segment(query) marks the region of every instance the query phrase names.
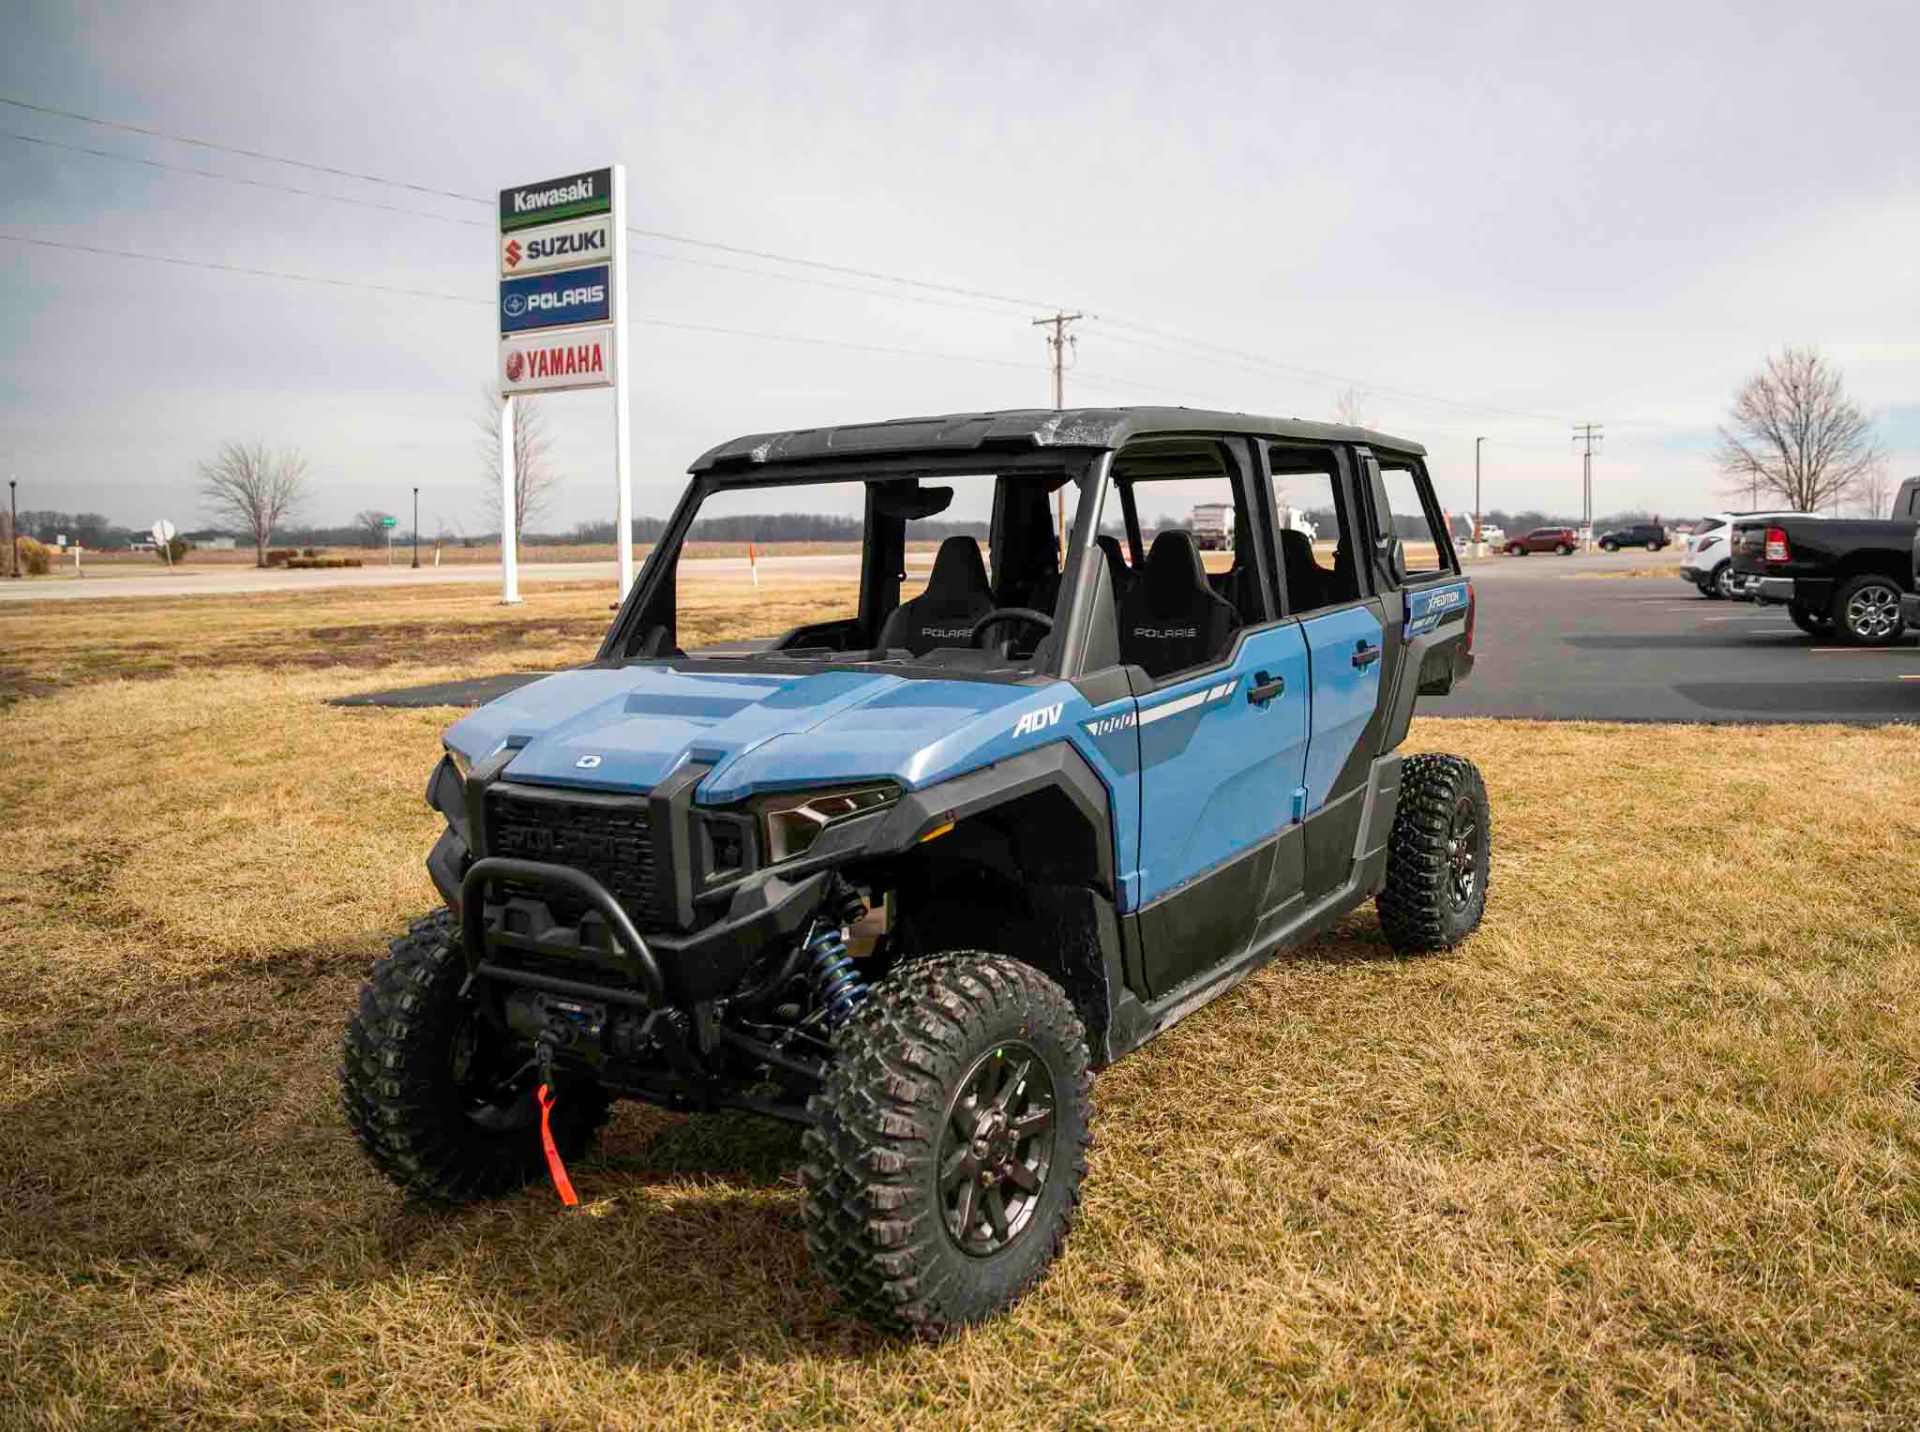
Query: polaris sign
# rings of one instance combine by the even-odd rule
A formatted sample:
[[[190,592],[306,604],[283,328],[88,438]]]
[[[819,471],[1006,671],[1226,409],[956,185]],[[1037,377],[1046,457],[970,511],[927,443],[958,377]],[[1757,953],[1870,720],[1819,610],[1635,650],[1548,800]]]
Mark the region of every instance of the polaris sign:
[[[571,269],[537,276],[502,280],[500,287],[500,330],[504,335],[534,329],[603,322],[611,318],[611,281],[609,267],[605,264],[587,268]]]

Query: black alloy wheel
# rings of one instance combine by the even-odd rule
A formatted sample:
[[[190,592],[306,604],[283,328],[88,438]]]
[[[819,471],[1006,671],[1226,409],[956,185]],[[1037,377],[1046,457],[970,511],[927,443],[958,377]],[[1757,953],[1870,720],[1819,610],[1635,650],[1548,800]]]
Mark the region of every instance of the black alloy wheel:
[[[983,1054],[961,1081],[948,1108],[937,1156],[941,1199],[948,1235],[965,1254],[985,1257],[1003,1250],[1027,1231],[1039,1206],[1053,1162],[1056,1132],[1054,1085],[1044,1062],[1031,1046],[1014,1040]]]
[[[1463,911],[1470,906],[1478,886],[1479,824],[1477,808],[1471,795],[1462,793],[1456,802],[1447,837],[1448,866],[1447,897],[1455,910]]]

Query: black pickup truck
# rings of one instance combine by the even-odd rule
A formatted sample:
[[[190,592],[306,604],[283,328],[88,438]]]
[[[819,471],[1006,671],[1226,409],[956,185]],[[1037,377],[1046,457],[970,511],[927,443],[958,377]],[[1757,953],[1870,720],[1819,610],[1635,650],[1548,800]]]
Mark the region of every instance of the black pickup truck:
[[[1735,579],[1748,578],[1750,595],[1759,603],[1786,605],[1794,622],[1809,634],[1855,644],[1892,645],[1919,612],[1911,599],[1916,589],[1915,545],[1920,529],[1920,476],[1901,482],[1888,519],[1847,520],[1774,517],[1735,524],[1730,552]]]

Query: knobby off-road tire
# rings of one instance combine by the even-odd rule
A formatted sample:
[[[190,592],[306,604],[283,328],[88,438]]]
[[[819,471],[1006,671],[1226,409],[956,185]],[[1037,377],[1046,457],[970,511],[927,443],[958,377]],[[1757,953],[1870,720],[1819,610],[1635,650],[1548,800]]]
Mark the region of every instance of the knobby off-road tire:
[[[1490,810],[1482,777],[1471,761],[1450,755],[1420,754],[1403,761],[1398,805],[1390,838],[1385,885],[1375,900],[1383,929],[1394,948],[1404,954],[1449,950],[1479,927],[1484,911],[1490,874],[1491,834]]]
[[[1902,589],[1896,580],[1876,573],[1866,573],[1843,583],[1834,596],[1831,609],[1833,632],[1837,639],[1850,644],[1869,646],[1891,646],[1904,634],[1904,620],[1899,612]]]
[[[1092,1118],[1088,1059],[1083,1028],[1062,988],[1037,970],[1015,959],[980,951],[914,958],[884,979],[836,1036],[838,1048],[824,1090],[808,1101],[816,1122],[805,1134],[802,1171],[808,1244],[821,1278],[852,1311],[883,1330],[930,1339],[1000,1311],[1020,1297],[1058,1256],[1078,1205]]]
[[[1829,638],[1833,636],[1833,627],[1831,619],[1828,614],[1815,611],[1794,602],[1788,606],[1789,616],[1796,626],[1808,635],[1821,638]]]
[[[460,994],[468,973],[451,913],[442,911],[415,922],[370,973],[343,1038],[340,1084],[345,1118],[374,1165],[410,1197],[432,1205],[451,1206],[510,1193],[545,1173],[531,1071],[512,1079],[526,1057],[483,1022],[476,1001]],[[593,1085],[569,1085],[558,1091],[551,1117],[552,1136],[564,1159],[576,1158],[587,1149],[611,1109],[607,1094]]]

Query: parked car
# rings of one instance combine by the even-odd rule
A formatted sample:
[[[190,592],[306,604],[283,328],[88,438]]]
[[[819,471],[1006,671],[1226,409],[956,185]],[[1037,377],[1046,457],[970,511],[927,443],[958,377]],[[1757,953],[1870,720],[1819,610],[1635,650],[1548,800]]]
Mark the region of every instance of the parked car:
[[[1819,514],[1766,510],[1747,513],[1727,512],[1712,514],[1697,523],[1683,545],[1679,575],[1696,586],[1703,596],[1713,599],[1736,599],[1741,595],[1731,559],[1732,523],[1745,518],[1759,519],[1792,515],[1818,519]]]
[[[1478,927],[1486,904],[1491,829],[1484,781],[1466,758],[1399,752],[1420,696],[1445,694],[1472,669],[1475,598],[1439,525],[1440,510],[1419,445],[1325,424],[1165,408],[962,415],[748,436],[709,451],[592,663],[526,684],[450,727],[427,797],[446,822],[426,866],[444,904],[395,941],[363,987],[342,1046],[343,1110],[369,1160],[412,1198],[445,1206],[506,1194],[544,1175],[576,1202],[563,1161],[587,1149],[617,1097],[683,1110],[740,1109],[803,1127],[799,1217],[821,1278],[855,1313],[892,1332],[932,1337],[1003,1309],[1043,1275],[1069,1234],[1088,1164],[1092,1075],[1372,898],[1388,943],[1405,952],[1446,950]],[[812,489],[822,509],[865,511],[863,579],[835,613],[749,649],[700,647],[676,569],[709,499],[791,504]],[[1134,489],[1226,481],[1234,491],[1236,557],[1254,577],[1215,591],[1190,530],[1164,529],[1145,548]],[[993,520],[986,550],[970,535],[943,540],[924,591],[903,599],[900,571],[910,523],[942,513],[964,486]],[[1270,521],[1272,478],[1312,474],[1336,493],[1339,533],[1331,555]],[[1412,572],[1396,524],[1424,511],[1437,539]],[[1061,569],[1053,506],[1069,488],[1073,517]],[[1124,514],[1124,536],[1101,532],[1102,514]]]
[[[1604,530],[1599,535],[1598,544],[1602,549],[1610,552],[1631,546],[1644,547],[1650,551],[1658,551],[1670,544],[1671,539],[1665,528],[1657,523],[1634,523]]]
[[[1553,552],[1563,556],[1573,553],[1579,544],[1579,535],[1572,527],[1556,526],[1535,528],[1519,537],[1508,539],[1504,545],[1506,552],[1515,556],[1538,552]]]
[[[1793,621],[1806,633],[1852,644],[1883,646],[1897,642],[1905,631],[1904,599],[1915,591],[1913,547],[1920,530],[1920,477],[1910,477],[1899,486],[1889,519],[1813,519],[1803,516],[1738,519],[1731,542],[1735,576],[1750,580],[1753,599],[1764,605],[1786,605]]]

